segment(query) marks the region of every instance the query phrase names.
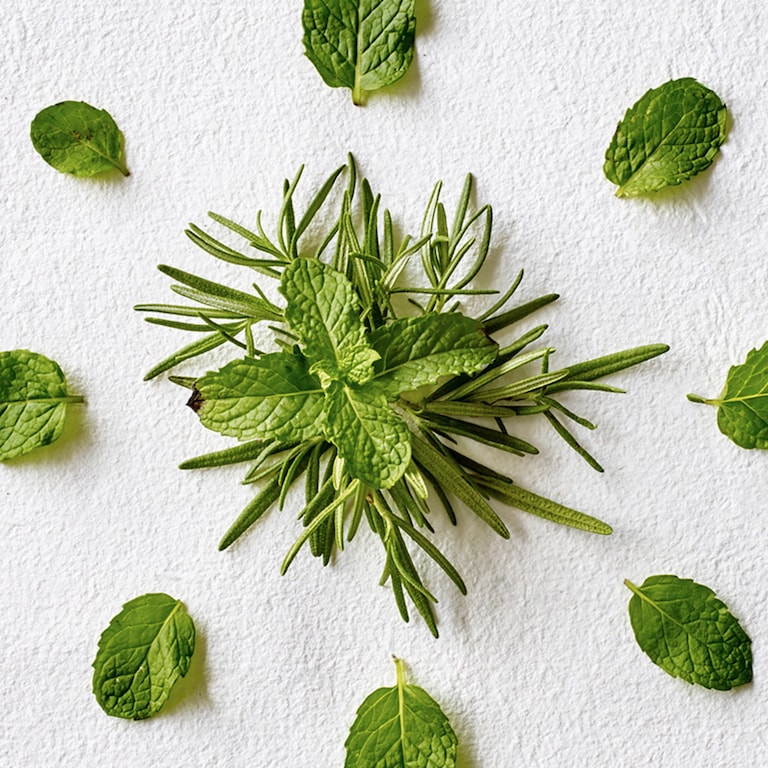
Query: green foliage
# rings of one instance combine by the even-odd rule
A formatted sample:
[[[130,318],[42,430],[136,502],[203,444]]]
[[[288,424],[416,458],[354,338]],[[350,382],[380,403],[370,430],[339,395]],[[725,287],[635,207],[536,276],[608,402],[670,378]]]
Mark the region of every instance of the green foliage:
[[[472,374],[484,368],[496,358],[499,347],[490,340],[480,322],[456,312],[442,314],[427,314],[414,317],[399,318],[387,326],[376,329],[371,336],[371,344],[381,361],[377,366],[374,380],[379,390],[392,401],[404,393],[435,383],[444,377],[463,373]]]
[[[305,52],[327,85],[334,87],[346,87],[351,89],[354,103],[360,105],[364,102],[365,94],[394,83],[404,75],[413,60],[416,21],[414,9],[415,0],[304,0],[303,23]]]
[[[436,382],[446,374],[475,372],[496,356],[497,346],[482,332],[482,325],[457,313],[406,318],[376,329],[372,343],[381,347],[385,360],[369,343],[360,314],[360,304],[353,285],[345,275],[319,260],[298,258],[283,271],[280,288],[287,301],[283,317],[302,348],[236,361],[198,380],[192,402],[205,426],[241,440],[270,439],[304,440],[321,434],[335,446],[349,476],[375,489],[389,488],[406,472],[410,459],[410,431],[389,405],[404,390]],[[375,363],[382,360],[377,378],[373,381]]]
[[[319,261],[306,259],[297,259],[286,268],[282,277],[280,289],[288,301],[284,312],[286,321],[301,343],[309,360],[313,363],[325,363],[337,369],[335,376],[345,377],[349,370],[343,362],[351,363],[357,356],[354,351],[366,348],[365,333],[360,317],[360,305],[352,283],[340,272]]]
[[[627,580],[625,585],[634,593],[629,603],[630,620],[637,642],[652,661],[674,677],[680,677],[690,683],[720,690],[727,690],[752,681],[752,665],[751,642],[735,618],[708,587],[671,575],[650,576],[639,588]]]
[[[318,382],[309,372],[306,360],[302,355],[283,351],[254,358],[248,357],[231,362],[218,371],[209,373],[195,382],[196,393],[192,401],[204,426],[221,434],[236,437],[241,440],[305,439],[317,434],[322,428],[323,392]]]
[[[718,407],[717,420],[720,431],[741,447],[749,449],[755,448],[768,449],[768,341],[759,350],[754,349],[749,352],[744,363],[730,368],[723,393],[719,399],[705,399],[697,395],[689,394],[687,398],[693,402],[709,404]]]
[[[220,548],[229,547],[272,507],[282,508],[290,491],[304,480],[303,529],[283,561],[284,572],[305,545],[325,564],[365,527],[382,542],[384,583],[390,583],[400,616],[408,621],[411,604],[436,636],[435,595],[427,587],[411,552],[421,549],[463,593],[467,590],[458,572],[434,543],[430,514],[441,509],[454,524],[467,509],[505,539],[510,531],[489,500],[495,500],[552,521],[599,534],[611,533],[610,525],[526,490],[506,475],[472,458],[472,445],[480,444],[520,458],[538,453],[536,447],[510,431],[526,418],[542,418],[595,469],[600,466],[573,433],[570,424],[590,429],[595,425],[570,410],[560,397],[569,390],[620,391],[597,380],[664,353],[664,344],[640,347],[550,371],[554,349],[533,347],[547,326],[513,328],[558,297],[552,294],[508,308],[520,279],[473,317],[461,310],[467,297],[478,303],[496,291],[476,287],[490,249],[492,215],[489,205],[471,211],[472,181],[467,177],[452,218],[441,201],[439,183],[428,201],[419,236],[397,238],[392,218],[349,158],[347,188],[339,190],[336,183],[343,169],[337,169],[299,213],[296,209],[296,190],[301,174],[283,183],[284,198],[273,238],[266,236],[259,213],[254,231],[212,213],[212,218],[251,247],[243,253],[194,226],[188,233],[195,243],[217,258],[265,277],[286,302],[281,307],[266,298],[270,288],[256,285],[252,295],[165,266],[162,271],[180,283],[173,290],[196,303],[185,305],[140,304],[156,323],[202,336],[152,368],[148,378],[221,345],[237,347],[237,360],[201,377],[174,377],[177,382],[194,390],[190,402],[205,426],[243,441],[238,445],[182,463],[184,469],[247,463],[245,482],[260,488],[221,540]],[[268,323],[280,352],[256,350],[252,325]],[[329,200],[335,192],[337,209],[331,217]]]
[[[344,461],[344,468],[351,478],[358,479],[373,489],[388,489],[403,476],[411,458],[410,433],[405,423],[388,405],[385,396],[370,387],[356,387],[340,382],[334,382],[327,392],[326,421],[326,436],[337,448],[339,457]]]
[[[108,715],[134,720],[145,719],[155,714],[162,708],[179,677],[187,674],[195,644],[195,630],[193,622],[180,601],[160,592],[137,597],[125,604],[101,635],[97,655],[94,662],[93,691],[99,704]]]
[[[447,718],[433,698],[422,688],[406,683],[403,661],[396,658],[397,682],[395,687],[378,689],[369,695],[360,706],[346,742],[346,757],[344,768],[419,768],[424,765],[433,768],[455,768],[458,740]]]
[[[699,173],[710,166],[726,136],[726,108],[716,94],[690,77],[670,81],[655,89],[650,90],[626,112],[606,152],[604,170],[606,177],[619,188],[615,194],[620,197],[631,197],[651,193],[671,185],[677,185]]]
[[[37,114],[31,123],[31,137],[34,147],[47,163],[59,171],[82,177],[86,177],[116,169],[125,176],[130,175],[123,162],[123,137],[111,115],[106,111],[95,108],[84,102],[65,101],[46,108]]]
[[[42,355],[25,350],[0,352],[0,461],[6,461],[51,443],[59,438],[64,426],[67,407],[69,403],[83,403],[83,397],[67,393],[65,377],[58,364]]]

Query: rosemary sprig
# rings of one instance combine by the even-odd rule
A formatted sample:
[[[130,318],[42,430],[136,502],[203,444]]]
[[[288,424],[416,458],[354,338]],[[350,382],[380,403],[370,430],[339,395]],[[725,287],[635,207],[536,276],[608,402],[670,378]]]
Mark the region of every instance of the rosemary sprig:
[[[304,505],[298,516],[304,528],[283,561],[283,573],[305,544],[325,565],[355,537],[364,522],[384,547],[381,583],[390,583],[400,615],[408,621],[410,602],[436,637],[435,598],[417,568],[410,550],[415,547],[431,558],[463,594],[467,590],[461,577],[434,542],[429,516],[437,506],[456,524],[460,509],[467,508],[504,538],[510,534],[490,499],[565,525],[601,534],[612,532],[608,524],[520,488],[510,477],[467,456],[472,441],[520,456],[536,454],[537,448],[511,431],[520,417],[540,417],[596,470],[603,470],[566,424],[593,430],[593,423],[569,409],[558,397],[569,390],[622,391],[596,381],[665,352],[665,345],[642,346],[550,372],[552,347],[534,347],[547,326],[525,328],[500,345],[497,341],[558,297],[555,293],[509,307],[523,274],[474,320],[459,311],[464,297],[499,293],[474,287],[489,255],[492,224],[490,205],[471,210],[472,178],[468,175],[451,218],[441,200],[441,183],[434,187],[417,237],[396,238],[392,218],[350,157],[346,166],[336,169],[297,216],[296,192],[303,171],[283,183],[283,200],[272,239],[265,234],[260,212],[253,231],[213,213],[212,219],[240,238],[257,256],[228,246],[193,224],[187,232],[194,243],[216,258],[275,281],[287,303],[279,307],[258,284],[250,294],[164,265],[159,269],[175,281],[172,290],[192,303],[138,305],[150,322],[200,336],[158,364],[147,375],[148,379],[226,343],[238,349],[236,360],[202,377],[173,377],[177,383],[194,389],[189,402],[207,427],[245,441],[241,445],[188,460],[180,466],[185,469],[243,463],[249,466],[244,482],[260,484],[260,489],[224,536],[219,548],[228,548],[271,507],[285,508],[289,489],[304,479]],[[277,353],[255,350],[251,327],[262,322],[275,330]],[[323,233],[315,225],[336,194],[339,213]],[[337,182],[346,169],[347,186],[339,192]]]

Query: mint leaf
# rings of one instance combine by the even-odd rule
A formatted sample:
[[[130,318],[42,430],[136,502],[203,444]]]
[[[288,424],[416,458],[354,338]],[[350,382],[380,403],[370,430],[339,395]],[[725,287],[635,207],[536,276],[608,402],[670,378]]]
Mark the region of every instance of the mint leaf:
[[[84,102],[66,101],[45,108],[37,114],[31,123],[31,138],[34,147],[47,163],[59,171],[82,177],[87,177],[117,168],[124,176],[130,175],[123,161],[123,137],[111,115]]]
[[[0,461],[6,461],[51,443],[60,437],[64,426],[67,404],[72,403],[82,403],[84,398],[67,393],[65,377],[58,364],[42,355],[25,350],[0,352]]]
[[[416,0],[305,0],[302,20],[303,24],[305,53],[328,86],[352,88],[353,102],[358,105],[363,104],[365,92],[374,91],[395,82],[405,74],[413,59],[416,20],[414,8]]]
[[[389,400],[394,400],[403,392],[436,382],[444,376],[478,371],[494,360],[498,351],[498,345],[485,334],[482,323],[456,312],[439,314],[431,314],[399,319],[388,325],[377,329],[371,335],[371,345],[382,359],[376,366],[375,383]]]
[[[196,393],[190,403],[197,411],[203,425],[221,434],[236,437],[240,440],[265,439],[279,439],[302,440],[320,434],[323,405],[323,392],[317,380],[309,373],[306,360],[302,355],[285,351],[263,355],[258,358],[245,358],[231,362],[216,372],[210,372],[195,382]]]
[[[647,194],[667,186],[679,184],[709,167],[726,137],[726,108],[716,94],[692,78],[683,78],[667,82],[658,88],[650,90],[626,112],[625,117],[619,124],[605,156],[604,173],[611,182],[619,186],[616,196],[629,197]]]
[[[395,687],[377,689],[364,700],[358,711],[346,742],[345,768],[455,768],[458,740],[447,718],[435,700],[422,688],[406,683],[403,662],[396,658],[397,683]]]
[[[97,655],[94,662],[93,691],[99,704],[108,715],[137,720],[152,716],[161,709],[176,681],[188,671],[195,644],[195,627],[180,601],[162,593],[142,595],[126,603],[120,613],[115,616],[101,636]]]
[[[409,464],[411,455],[410,430],[394,412],[382,394],[367,387],[354,388],[336,381],[326,392],[325,428],[328,439],[337,447],[339,454],[345,461],[344,469],[352,478],[356,478],[372,488],[384,489],[389,488],[402,476]]]
[[[708,400],[696,395],[688,394],[688,400],[718,406],[717,420],[720,431],[741,447],[749,449],[757,448],[768,449],[768,341],[759,350],[754,349],[749,352],[744,363],[730,368],[723,393],[719,399]]]
[[[371,352],[360,317],[360,304],[353,285],[342,273],[316,259],[298,258],[283,271],[280,290],[288,301],[284,315],[293,333],[297,334],[309,361],[316,366],[326,387],[328,382],[344,378],[355,383],[362,383],[374,373],[372,365],[377,356]]]
[[[651,660],[671,675],[708,688],[727,690],[752,681],[752,665],[751,642],[737,621],[709,587],[672,575],[660,575],[648,577],[640,588],[625,580],[625,585],[634,593],[629,603],[630,620],[638,643]]]

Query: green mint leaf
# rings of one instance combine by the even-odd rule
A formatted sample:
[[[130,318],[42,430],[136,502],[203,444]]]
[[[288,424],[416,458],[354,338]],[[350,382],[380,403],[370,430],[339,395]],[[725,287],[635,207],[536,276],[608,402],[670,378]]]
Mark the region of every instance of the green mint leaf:
[[[31,138],[35,149],[49,165],[64,173],[85,177],[116,169],[125,176],[130,175],[123,162],[123,137],[114,120],[109,113],[83,102],[65,101],[45,108],[37,114],[31,123]]]
[[[436,382],[444,376],[464,373],[471,374],[483,368],[495,359],[499,346],[485,334],[482,323],[456,312],[439,314],[431,314],[399,319],[389,325],[379,328],[371,334],[370,344],[382,359],[376,366],[375,383],[389,400],[394,400],[403,392]]]
[[[24,350],[0,352],[0,461],[6,461],[51,443],[60,437],[63,430],[68,403],[83,403],[83,397],[68,394],[64,375],[57,363],[39,354]]]
[[[720,690],[727,690],[752,681],[752,665],[751,642],[737,621],[709,587],[672,575],[660,575],[647,578],[640,588],[625,580],[626,586],[634,593],[629,603],[630,620],[637,642],[652,661],[674,677],[680,677],[688,682]]]
[[[620,197],[631,197],[655,192],[667,186],[679,184],[709,167],[725,139],[726,131],[726,108],[716,94],[692,78],[684,78],[667,82],[658,88],[650,90],[626,112],[625,117],[619,124],[605,156],[604,173],[611,182],[619,186],[616,194]]]
[[[369,379],[373,373],[373,363],[377,357],[370,349],[360,317],[360,304],[352,283],[342,273],[316,259],[298,258],[283,271],[280,290],[288,302],[284,313],[291,330],[298,335],[308,359],[320,376],[325,388],[329,382],[341,379],[360,384]]]
[[[405,74],[413,59],[416,21],[414,8],[416,0],[304,0],[303,22],[305,53],[328,86],[352,88],[353,102],[358,105],[363,103],[366,92],[374,91],[395,82]]]
[[[262,355],[258,358],[244,358],[230,362],[218,371],[208,373],[196,382],[196,392],[189,404],[198,412],[202,425],[221,434],[235,437],[242,441],[256,439],[303,440],[320,434],[324,396],[317,379],[309,373],[306,359],[300,354],[284,351]]]
[[[353,347],[344,348],[340,351],[339,360],[339,367],[345,381],[355,384],[363,384],[371,379],[373,375],[374,365],[379,359],[379,354],[362,340]]]
[[[102,634],[94,664],[93,691],[99,704],[108,715],[137,720],[152,716],[162,708],[178,678],[188,671],[195,644],[195,630],[193,622],[180,601],[160,592],[138,597],[125,604]]]
[[[345,768],[455,768],[458,740],[447,718],[435,700],[420,687],[406,683],[402,660],[396,659],[397,683],[395,687],[378,689],[368,696],[360,706],[346,742]]]
[[[728,373],[724,390],[720,398],[709,400],[696,395],[688,394],[688,400],[718,406],[717,420],[720,431],[741,447],[749,449],[757,448],[764,449],[768,448],[768,341],[759,350],[754,349],[749,352],[744,363],[731,367]]]
[[[344,459],[344,469],[353,478],[357,478],[370,487],[382,489],[390,488],[403,474],[409,465],[411,454],[411,438],[409,429],[388,404],[384,395],[368,387],[351,387],[339,382],[335,382],[326,392],[325,415],[325,430],[328,438],[337,448],[340,457]]]

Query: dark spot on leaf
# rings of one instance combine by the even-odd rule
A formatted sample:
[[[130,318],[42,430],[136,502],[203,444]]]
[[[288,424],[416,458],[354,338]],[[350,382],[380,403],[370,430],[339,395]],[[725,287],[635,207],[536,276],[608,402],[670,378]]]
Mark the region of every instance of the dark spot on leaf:
[[[190,397],[186,404],[196,413],[199,411],[204,401],[203,397],[198,389],[194,388]]]

